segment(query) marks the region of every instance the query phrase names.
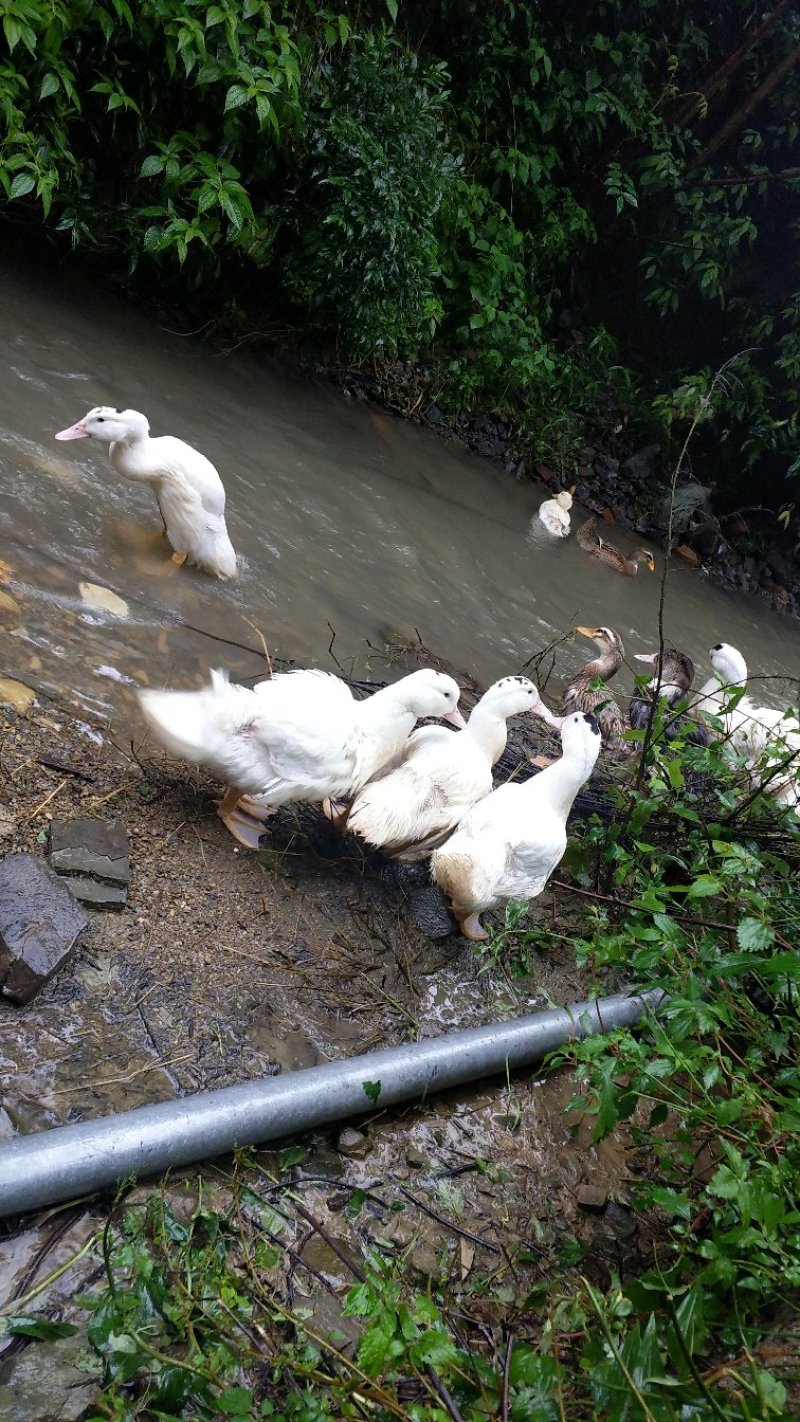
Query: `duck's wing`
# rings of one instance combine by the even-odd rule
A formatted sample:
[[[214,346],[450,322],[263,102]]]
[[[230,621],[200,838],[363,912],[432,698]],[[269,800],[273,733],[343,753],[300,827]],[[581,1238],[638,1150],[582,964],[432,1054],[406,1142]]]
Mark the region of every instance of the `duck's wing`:
[[[224,487],[216,468],[205,456],[181,439],[171,436],[161,436],[151,440],[151,449],[164,466],[165,470],[177,477],[195,494],[203,511],[215,517],[224,517],[226,499]]]
[[[382,849],[389,857],[420,858],[444,841],[476,802],[491,792],[491,766],[464,734],[445,732],[442,738],[427,738],[410,747],[403,762],[389,773],[373,778],[356,797],[348,818],[347,827],[367,842]]]
[[[576,540],[583,551],[593,552],[603,543],[598,532],[595,517],[591,515],[576,531]]]

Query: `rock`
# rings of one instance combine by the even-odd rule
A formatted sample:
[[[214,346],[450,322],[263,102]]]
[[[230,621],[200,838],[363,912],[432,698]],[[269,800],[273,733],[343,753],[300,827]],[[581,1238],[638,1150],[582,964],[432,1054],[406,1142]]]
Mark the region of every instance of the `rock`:
[[[424,417],[431,425],[438,425],[443,420],[443,414],[440,408],[436,404],[432,404],[425,412]]]
[[[46,982],[72,958],[78,938],[88,925],[87,915],[55,874],[41,861],[26,852],[7,855],[0,865],[0,992],[19,1004],[28,1003]]]
[[[661,447],[657,444],[651,444],[643,447],[625,459],[621,465],[621,471],[628,479],[650,482],[658,478],[657,461],[661,453]]]
[[[75,897],[96,907],[122,907],[126,902],[130,871],[127,834],[121,820],[104,822],[87,817],[79,817],[72,820],[54,820],[51,827],[50,864],[58,873],[68,875],[65,881]]]
[[[337,1144],[337,1149],[343,1154],[356,1157],[365,1155],[369,1149],[369,1142],[366,1136],[360,1131],[347,1127],[340,1133]]]
[[[608,1191],[600,1187],[594,1186],[587,1183],[579,1184],[576,1194],[576,1202],[582,1208],[600,1213],[605,1209],[608,1202]]]
[[[109,613],[122,619],[128,618],[130,614],[128,603],[111,590],[91,582],[81,581],[79,585],[79,591],[82,602],[89,608],[94,611]]]
[[[408,907],[418,928],[428,939],[437,940],[449,937],[454,931],[454,922],[447,908],[446,901],[440,889],[433,885],[424,885],[411,890],[408,895]]]
[[[84,1417],[97,1399],[100,1382],[78,1366],[79,1356],[88,1353],[86,1334],[80,1333],[48,1343],[35,1342],[3,1363],[0,1375],[0,1414],[5,1422],[75,1422]]]
[[[699,566],[701,560],[698,553],[687,545],[682,544],[673,549],[673,556],[692,566]]]
[[[84,903],[96,908],[113,907],[124,907],[127,901],[127,891],[124,886],[103,883],[93,879],[62,875],[62,880],[74,897]]]
[[[785,586],[789,586],[793,579],[793,574],[790,560],[778,550],[771,550],[766,557],[766,564],[776,580]]]
[[[8,837],[15,833],[17,823],[16,818],[10,810],[4,806],[0,806],[0,838]]]
[[[405,1153],[405,1161],[408,1166],[414,1169],[420,1169],[424,1167],[428,1164],[428,1159],[421,1151],[414,1147],[409,1147]]]
[[[10,706],[21,714],[25,714],[36,701],[36,695],[34,691],[23,683],[10,678],[0,678],[0,703]]]
[[[15,1133],[14,1123],[6,1110],[0,1106],[0,1142],[11,1139]]]

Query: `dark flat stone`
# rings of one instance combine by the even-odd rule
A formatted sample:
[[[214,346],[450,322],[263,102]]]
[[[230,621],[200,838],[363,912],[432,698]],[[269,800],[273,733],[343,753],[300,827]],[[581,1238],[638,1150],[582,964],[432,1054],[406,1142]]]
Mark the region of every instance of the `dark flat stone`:
[[[81,873],[127,885],[130,879],[127,834],[122,820],[103,822],[86,816],[68,820],[54,820],[51,827],[50,862],[52,867],[61,872]]]
[[[40,988],[73,956],[78,936],[89,926],[86,911],[74,899],[65,885],[42,861],[27,853],[15,853],[5,857],[0,865],[0,993],[20,1004],[28,1003]]]
[[[59,876],[75,899],[95,907],[124,907],[127,901],[127,889],[123,884],[104,883],[90,877],[64,875]]]

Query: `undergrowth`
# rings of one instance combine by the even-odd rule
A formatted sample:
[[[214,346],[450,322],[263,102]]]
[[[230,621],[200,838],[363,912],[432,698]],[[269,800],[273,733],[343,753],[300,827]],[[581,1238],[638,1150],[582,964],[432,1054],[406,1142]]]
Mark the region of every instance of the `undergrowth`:
[[[800,840],[793,816],[736,783],[742,771],[722,746],[665,745],[656,733],[642,790],[621,789],[615,817],[574,841],[565,871],[583,908],[578,957],[598,974],[665,989],[665,1002],[642,1028],[571,1043],[554,1059],[577,1076],[576,1121],[592,1120],[595,1141],[620,1131],[640,1163],[634,1204],[648,1230],[635,1267],[621,1260],[616,1270],[568,1237],[538,1253],[509,1232],[502,1272],[489,1270],[468,1287],[446,1255],[424,1285],[406,1250],[389,1247],[362,1214],[368,1193],[329,1182],[347,1239],[334,1240],[303,1204],[289,1173],[269,1177],[255,1160],[240,1158],[229,1176],[215,1172],[182,1211],[169,1192],[119,1203],[104,1232],[102,1283],[84,1299],[100,1385],[90,1422],[234,1418],[304,1421],[407,1418],[412,1422],[559,1422],[601,1417],[611,1422],[778,1419],[796,1415],[800,1369],[798,1306],[800,1278],[800,1046],[797,876]],[[332,1299],[333,1314],[320,1315],[285,1282],[301,1256],[288,1220],[299,1216],[332,1247],[346,1282],[318,1276]],[[514,905],[491,951],[536,954],[543,946]],[[11,1319],[10,1331],[47,1337],[47,1320]]]

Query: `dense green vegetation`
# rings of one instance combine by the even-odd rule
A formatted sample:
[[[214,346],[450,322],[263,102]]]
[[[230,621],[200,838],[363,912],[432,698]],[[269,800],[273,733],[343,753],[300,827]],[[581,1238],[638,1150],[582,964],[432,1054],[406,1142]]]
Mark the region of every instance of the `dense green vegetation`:
[[[27,228],[43,223],[112,268],[129,268],[146,290],[157,283],[244,336],[308,341],[342,362],[372,362],[383,373],[397,357],[416,363],[414,396],[452,410],[495,410],[521,428],[542,456],[570,453],[588,431],[604,426],[665,435],[686,376],[700,383],[734,356],[713,435],[713,477],[734,496],[757,469],[777,501],[786,497],[785,475],[797,470],[796,384],[800,366],[800,287],[797,264],[800,170],[796,165],[800,17],[787,0],[762,13],[743,0],[728,4],[606,0],[582,6],[474,0],[386,0],[328,8],[314,0],[241,0],[235,4],[188,0],[2,0],[5,55],[0,62],[0,106],[7,131],[0,164],[7,222]]]

